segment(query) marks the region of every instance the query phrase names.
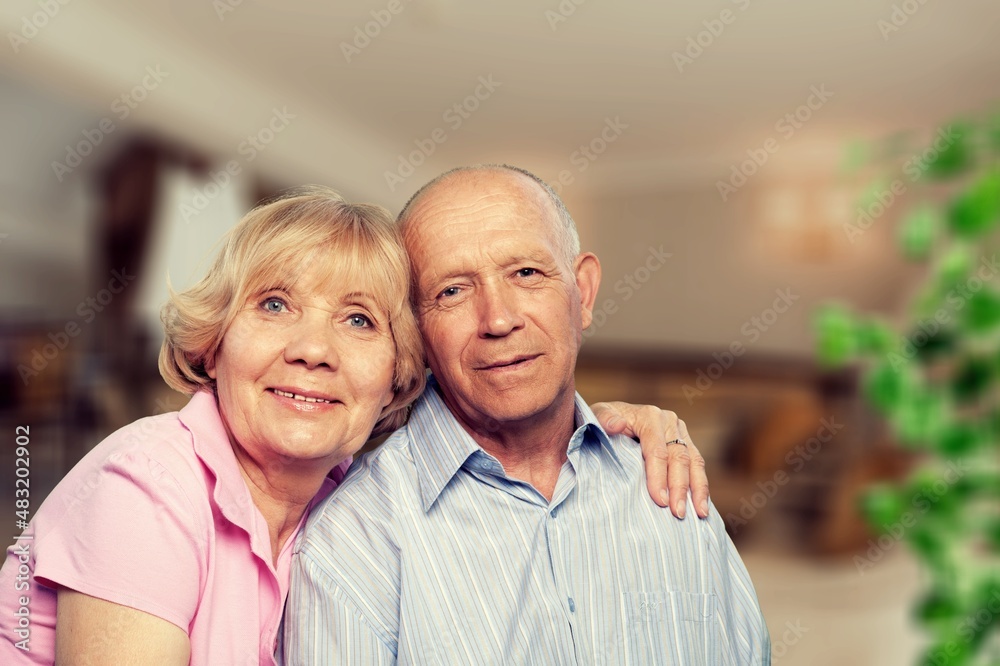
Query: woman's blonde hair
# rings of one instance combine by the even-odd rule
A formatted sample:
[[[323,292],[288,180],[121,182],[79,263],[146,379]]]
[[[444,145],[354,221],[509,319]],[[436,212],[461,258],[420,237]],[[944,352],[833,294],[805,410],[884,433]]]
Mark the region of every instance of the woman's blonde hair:
[[[270,289],[289,287],[305,258],[325,258],[331,275],[347,275],[361,282],[388,316],[395,348],[394,399],[382,412],[373,434],[392,431],[405,423],[408,405],[421,393],[425,380],[422,341],[409,301],[410,264],[397,228],[387,210],[374,204],[350,204],[332,190],[320,187],[300,188],[251,210],[224,238],[218,256],[205,277],[188,290],[171,294],[161,313],[165,337],[159,355],[159,370],[169,386],[188,395],[205,388],[215,390],[215,381],[206,373],[206,363],[213,360],[232,321],[251,297]]]

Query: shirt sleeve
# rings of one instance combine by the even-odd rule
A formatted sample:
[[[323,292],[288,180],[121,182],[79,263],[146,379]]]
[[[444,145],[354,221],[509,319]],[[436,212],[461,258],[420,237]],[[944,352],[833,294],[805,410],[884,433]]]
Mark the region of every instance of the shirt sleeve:
[[[723,618],[724,630],[728,636],[728,643],[736,653],[736,663],[767,666],[771,665],[770,636],[750,576],[739,554],[727,533],[721,516],[712,505],[708,521],[717,538],[722,570],[716,582],[716,592],[719,598],[727,600],[725,613]]]
[[[390,665],[397,663],[395,651],[380,639],[355,605],[342,594],[336,582],[306,553],[298,552],[293,556],[290,589],[284,618],[283,665],[294,666],[327,663]],[[355,575],[364,576],[366,572],[358,571]]]
[[[63,586],[97,598],[145,612],[171,622],[187,632],[197,609],[202,586],[203,558],[209,537],[205,517],[199,515],[177,481],[164,466],[140,450],[113,453],[101,464],[88,471],[69,475],[57,487],[48,500],[61,504],[61,510],[39,528],[35,577],[41,584],[51,587]]]

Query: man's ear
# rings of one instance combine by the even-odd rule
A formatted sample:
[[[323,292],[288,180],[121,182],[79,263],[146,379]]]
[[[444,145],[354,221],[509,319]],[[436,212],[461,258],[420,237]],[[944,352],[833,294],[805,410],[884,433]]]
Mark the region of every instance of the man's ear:
[[[575,261],[574,266],[577,287],[580,293],[581,305],[582,329],[586,329],[591,325],[593,318],[593,310],[601,279],[601,267],[597,256],[589,252],[579,254]]]

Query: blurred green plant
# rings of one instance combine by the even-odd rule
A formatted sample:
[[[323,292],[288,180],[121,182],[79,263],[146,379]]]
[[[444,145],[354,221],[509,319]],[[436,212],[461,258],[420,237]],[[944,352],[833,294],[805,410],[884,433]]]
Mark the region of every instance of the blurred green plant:
[[[899,249],[907,259],[926,264],[928,270],[907,322],[898,331],[879,318],[861,315],[839,305],[826,305],[815,315],[820,360],[827,366],[862,365],[863,394],[887,421],[899,446],[922,452],[920,466],[905,481],[871,487],[862,501],[862,511],[873,529],[905,540],[929,573],[929,591],[915,606],[915,615],[932,640],[919,662],[928,666],[1000,664],[1000,413],[1000,180],[1000,111],[974,121],[956,120],[915,149],[913,133],[898,133],[875,145],[851,144],[844,167],[875,182],[862,206],[880,216],[894,201],[872,210],[871,192],[905,191],[898,233]]]

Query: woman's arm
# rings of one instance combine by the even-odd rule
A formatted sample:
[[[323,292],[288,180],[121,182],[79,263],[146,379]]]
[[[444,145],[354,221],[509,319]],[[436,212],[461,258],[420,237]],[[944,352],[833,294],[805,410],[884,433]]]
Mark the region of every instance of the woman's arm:
[[[66,588],[60,588],[57,597],[56,648],[56,664],[63,666],[98,664],[156,664],[185,666],[190,660],[190,643],[186,632],[174,624],[150,614],[83,594]]]
[[[696,512],[700,518],[708,517],[709,484],[705,470],[705,461],[691,439],[684,421],[680,420],[674,412],[651,406],[638,406],[621,402],[594,403],[591,408],[608,434],[623,434],[639,440],[644,458],[648,492],[654,501],[661,506],[669,505],[675,516],[682,519],[686,514],[687,495],[690,488]],[[680,438],[685,444],[666,444]]]

